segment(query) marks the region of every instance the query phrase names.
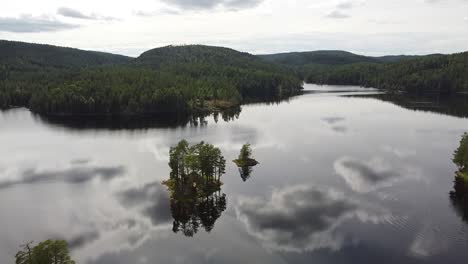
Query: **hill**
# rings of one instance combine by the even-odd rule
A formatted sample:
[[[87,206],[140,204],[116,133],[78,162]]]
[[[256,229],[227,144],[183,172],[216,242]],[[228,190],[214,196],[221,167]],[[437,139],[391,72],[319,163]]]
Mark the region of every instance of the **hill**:
[[[423,56],[409,56],[403,55],[375,57],[364,56],[342,51],[313,51],[311,52],[298,52],[264,55],[258,56],[265,61],[284,65],[294,70],[299,77],[310,83],[340,85],[356,85],[379,88],[394,91],[404,91],[412,93],[428,93],[451,94],[458,92],[468,92],[468,53],[462,53],[449,55],[435,54]]]
[[[164,64],[185,63],[205,63],[216,64],[226,66],[226,65],[239,66],[246,64],[250,64],[253,62],[260,62],[256,56],[246,53],[239,52],[229,48],[199,45],[186,45],[182,46],[169,46],[152,49],[141,54],[135,61],[136,64],[145,65],[156,67]]]
[[[0,107],[23,106],[30,108],[34,112],[51,115],[116,115],[157,114],[166,113],[187,115],[195,112],[214,111],[238,106],[243,102],[268,100],[285,98],[298,93],[302,88],[302,83],[291,70],[279,65],[265,62],[255,56],[226,48],[196,45],[171,46],[150,50],[133,60],[119,60],[115,63],[106,63],[83,67],[84,63],[76,63],[78,67],[66,70],[52,68],[42,64],[37,65],[38,71],[33,74],[11,74],[11,63],[0,69]],[[18,61],[24,54],[12,56],[12,61]]]
[[[323,84],[354,85],[384,89],[391,91],[402,91],[420,94],[424,93],[447,94],[451,94],[468,91],[468,52],[449,55],[431,55],[402,60],[397,62],[376,64],[377,63],[357,63],[344,65],[311,67],[303,67],[305,82]]]
[[[259,55],[259,57],[266,61],[276,63],[288,65],[293,66],[302,66],[310,64],[333,65],[340,65],[356,63],[362,62],[377,63],[381,62],[380,58],[375,57],[371,57],[359,55],[344,51],[335,50],[331,50],[327,51],[326,50],[322,51],[300,52],[283,53],[264,55]]]
[[[126,63],[132,59],[129,57],[107,53],[91,51],[86,51],[77,49],[53,46],[51,45],[36,44],[12,41],[0,40],[0,65],[5,65],[13,69],[19,69],[23,70],[28,69],[33,69],[56,68],[63,69],[92,66],[100,65]]]

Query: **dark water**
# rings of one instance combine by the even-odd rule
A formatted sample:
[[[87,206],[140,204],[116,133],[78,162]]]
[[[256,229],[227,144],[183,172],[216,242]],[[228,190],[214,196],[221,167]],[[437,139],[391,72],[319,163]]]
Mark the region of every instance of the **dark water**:
[[[0,264],[12,263],[19,245],[31,240],[40,241],[50,238],[65,239],[69,241],[74,259],[79,263],[391,263],[465,263],[468,256],[468,223],[463,220],[462,209],[450,199],[455,169],[451,157],[464,131],[468,130],[468,119],[427,111],[416,111],[374,98],[344,97],[340,95],[370,93],[355,87],[342,87],[306,85],[306,89],[322,91],[306,94],[278,104],[255,104],[242,107],[242,112],[217,117],[218,122],[211,116],[202,119],[165,124],[161,123],[104,125],[91,121],[87,123],[39,118],[21,108],[0,113]],[[221,203],[205,204],[202,211],[213,215],[199,215],[211,224],[200,222],[192,237],[173,232],[173,221],[183,222],[183,215],[171,213],[168,191],[161,183],[169,177],[168,148],[184,138],[193,143],[204,140],[221,148],[228,162],[221,192],[217,194],[216,202],[225,197],[225,209]],[[261,163],[249,171],[240,171],[232,162],[245,142],[251,142],[255,158]]]

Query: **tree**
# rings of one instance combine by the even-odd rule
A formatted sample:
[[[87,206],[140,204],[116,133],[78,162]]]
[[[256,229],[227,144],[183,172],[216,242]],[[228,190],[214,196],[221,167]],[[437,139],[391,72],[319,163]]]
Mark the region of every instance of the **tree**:
[[[23,250],[19,251],[15,256],[16,260],[15,264],[76,264],[69,255],[68,246],[66,241],[60,240],[46,240],[31,248],[32,242],[30,242],[22,246]]]
[[[462,137],[461,142],[460,140],[460,145],[456,151],[455,150],[453,161],[458,167],[461,173],[462,173],[466,174],[468,169],[468,133],[465,133]]]
[[[244,144],[241,149],[240,152],[238,159],[241,160],[247,160],[251,158],[252,152],[250,145],[250,144],[246,143],[248,144]]]

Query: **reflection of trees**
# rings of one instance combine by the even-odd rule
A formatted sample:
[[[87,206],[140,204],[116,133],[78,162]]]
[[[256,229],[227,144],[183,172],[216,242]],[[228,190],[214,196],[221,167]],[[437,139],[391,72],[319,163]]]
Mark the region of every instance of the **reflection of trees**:
[[[242,167],[238,167],[239,172],[241,177],[244,182],[248,180],[250,178],[253,171],[253,167],[251,166],[246,166]]]
[[[32,248],[32,241],[22,246],[24,250],[18,251],[15,257],[16,259],[15,263],[18,264],[76,264],[69,255],[68,245],[65,241],[61,240],[49,240],[42,242]]]
[[[217,123],[220,115],[225,122],[233,121],[239,118],[241,110],[240,106],[235,108],[214,112],[209,111],[196,113],[191,115],[175,114],[164,113],[164,114],[141,115],[131,116],[120,115],[72,116],[62,116],[34,115],[35,118],[50,125],[54,126],[63,127],[75,130],[141,130],[155,128],[173,128],[190,126],[191,127],[200,127],[208,125],[207,119],[212,115]]]
[[[171,194],[171,203],[170,201],[171,212],[174,219],[173,226],[173,232],[181,232],[185,235],[190,237],[197,233],[201,225],[208,233],[212,230],[216,221],[221,215],[226,208],[226,195],[221,192],[222,183],[220,179],[225,172],[225,160],[219,149],[209,144],[202,142],[190,147],[187,141],[183,140],[175,147],[171,148],[170,153],[170,160],[169,164],[171,168],[170,179],[164,182]]]
[[[468,185],[466,181],[461,177],[457,175],[455,178],[454,185],[454,189],[455,190],[450,193],[451,202],[457,213],[464,221],[468,222]]]

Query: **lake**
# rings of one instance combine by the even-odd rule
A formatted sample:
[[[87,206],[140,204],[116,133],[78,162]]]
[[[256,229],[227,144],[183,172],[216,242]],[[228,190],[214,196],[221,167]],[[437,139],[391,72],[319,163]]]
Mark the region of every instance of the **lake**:
[[[407,108],[370,96],[378,91],[357,87],[335,86],[320,86],[305,84],[306,93],[284,102],[242,105],[242,111],[220,116],[171,122],[130,124],[125,119],[115,126],[113,121],[84,123],[39,117],[22,108],[0,112],[0,263],[14,263],[14,256],[21,244],[30,241],[38,242],[50,238],[67,240],[77,263],[300,263],[465,263],[468,256],[468,218],[463,213],[463,206],[450,199],[456,167],[451,160],[462,134],[468,130],[468,120],[461,115],[449,115],[446,109],[439,114],[430,107],[423,111]],[[186,208],[175,210],[166,187],[161,183],[169,178],[169,149],[183,138],[194,144],[203,141],[219,147],[227,161],[226,173],[222,178],[223,186],[214,203],[203,204],[203,209]],[[251,142],[254,158],[261,163],[242,175],[232,160],[236,158],[242,145]],[[180,232],[173,223],[189,226],[191,232]]]

